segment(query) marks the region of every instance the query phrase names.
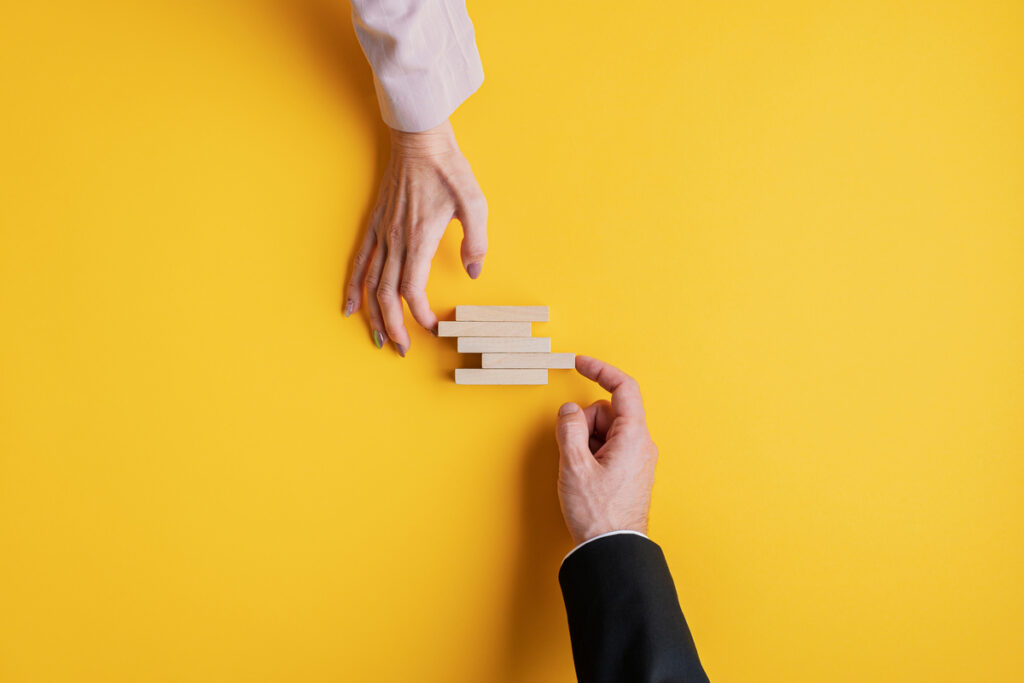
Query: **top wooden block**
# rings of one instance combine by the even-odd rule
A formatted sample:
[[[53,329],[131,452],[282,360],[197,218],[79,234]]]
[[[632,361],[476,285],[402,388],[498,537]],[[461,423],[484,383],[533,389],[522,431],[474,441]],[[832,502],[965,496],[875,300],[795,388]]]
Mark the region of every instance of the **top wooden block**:
[[[456,307],[455,321],[476,322],[480,321],[509,322],[548,322],[548,306],[489,306],[461,305]]]

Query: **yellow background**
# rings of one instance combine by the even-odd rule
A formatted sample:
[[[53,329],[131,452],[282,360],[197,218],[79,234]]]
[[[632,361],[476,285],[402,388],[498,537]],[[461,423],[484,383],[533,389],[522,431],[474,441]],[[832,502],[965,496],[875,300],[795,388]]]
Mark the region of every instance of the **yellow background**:
[[[573,670],[555,571],[570,545],[557,509],[552,419],[560,402],[601,396],[573,372],[555,372],[544,388],[457,388],[455,344],[415,330],[408,358],[373,349],[364,318],[340,316],[342,284],[386,155],[370,74],[341,0],[99,2],[4,2],[0,36],[0,681],[53,681],[569,681]],[[442,318],[458,303],[549,304],[553,350],[589,353],[619,364],[640,379],[661,454],[650,533],[666,550],[701,655],[713,681],[1018,681],[1024,668],[1024,28],[1021,2],[533,2],[471,2],[487,81],[452,119],[490,204],[490,253],[479,282],[459,270],[457,225],[441,245],[428,292]]]

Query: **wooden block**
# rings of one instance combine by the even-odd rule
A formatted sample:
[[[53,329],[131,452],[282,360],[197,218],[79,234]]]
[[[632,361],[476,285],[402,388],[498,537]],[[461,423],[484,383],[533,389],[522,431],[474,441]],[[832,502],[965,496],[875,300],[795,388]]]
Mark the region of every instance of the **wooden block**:
[[[478,322],[456,321],[439,321],[438,326],[438,337],[529,337],[531,333],[531,322]]]
[[[463,353],[512,352],[549,352],[551,347],[550,338],[542,337],[459,337],[458,342],[458,352]]]
[[[544,322],[548,321],[548,306],[487,306],[461,305],[456,307],[455,321],[509,321]]]
[[[455,384],[466,385],[547,385],[548,374],[546,369],[491,369],[459,368],[455,370]]]
[[[571,353],[482,353],[482,368],[536,368],[559,369],[571,369],[575,367],[575,356]]]

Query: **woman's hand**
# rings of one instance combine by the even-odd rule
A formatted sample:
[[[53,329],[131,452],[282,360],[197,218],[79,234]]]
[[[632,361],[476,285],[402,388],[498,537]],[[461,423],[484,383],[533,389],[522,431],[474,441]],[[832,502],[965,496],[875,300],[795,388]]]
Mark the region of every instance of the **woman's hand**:
[[[421,326],[436,333],[437,317],[431,310],[425,291],[432,259],[449,222],[456,217],[463,225],[462,262],[471,279],[479,277],[487,247],[487,204],[468,162],[459,149],[451,125],[447,122],[419,134],[392,130],[390,159],[382,180],[376,205],[372,212],[365,237],[354,261],[352,275],[347,287],[345,310],[346,317],[360,309],[365,284],[367,309],[375,346],[380,349],[390,339],[402,357],[409,350],[410,339],[404,324],[402,298],[406,301],[413,316]]]
[[[631,530],[646,534],[651,494],[658,451],[649,434],[639,386],[634,379],[615,367],[594,358],[576,356],[576,369],[582,375],[597,382],[611,394],[611,401],[598,401],[583,410],[575,403],[565,403],[558,412],[557,439],[560,452],[558,490],[563,515],[572,539],[577,545],[598,535],[612,531]]]

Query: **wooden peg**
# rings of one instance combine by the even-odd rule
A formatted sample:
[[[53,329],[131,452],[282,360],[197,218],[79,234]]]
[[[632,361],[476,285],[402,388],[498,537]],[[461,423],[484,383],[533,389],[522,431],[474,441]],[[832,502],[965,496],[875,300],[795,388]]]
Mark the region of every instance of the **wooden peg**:
[[[479,322],[457,321],[439,321],[438,326],[438,337],[529,337],[531,333],[531,322]]]
[[[462,305],[456,306],[455,321],[506,321],[545,322],[549,319],[547,306],[489,306]]]
[[[571,353],[482,353],[482,368],[536,368],[559,369],[571,369],[575,367],[575,356]]]
[[[550,338],[544,337],[459,337],[457,349],[459,353],[515,352],[549,352],[551,348]]]
[[[463,385],[547,385],[548,374],[546,369],[493,369],[459,368],[455,370],[455,383]]]

